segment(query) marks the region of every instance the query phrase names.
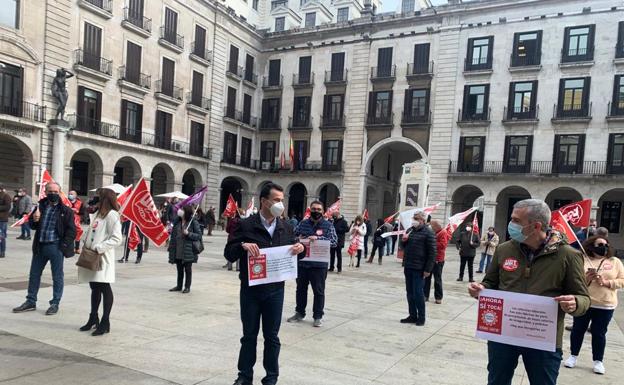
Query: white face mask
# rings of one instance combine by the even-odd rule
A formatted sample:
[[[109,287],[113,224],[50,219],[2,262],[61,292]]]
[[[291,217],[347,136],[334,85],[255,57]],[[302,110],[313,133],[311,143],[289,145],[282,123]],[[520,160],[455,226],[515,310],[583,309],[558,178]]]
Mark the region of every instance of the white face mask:
[[[412,220],[412,225],[413,227],[417,227],[420,226],[421,222],[418,220]]]
[[[465,230],[468,232],[472,230],[470,227],[466,227]]]
[[[177,214],[180,218],[183,218],[184,216],[184,210],[182,209],[178,209]]]
[[[275,217],[279,217],[284,211],[284,206],[283,202],[277,202],[272,205],[270,209],[271,214]]]

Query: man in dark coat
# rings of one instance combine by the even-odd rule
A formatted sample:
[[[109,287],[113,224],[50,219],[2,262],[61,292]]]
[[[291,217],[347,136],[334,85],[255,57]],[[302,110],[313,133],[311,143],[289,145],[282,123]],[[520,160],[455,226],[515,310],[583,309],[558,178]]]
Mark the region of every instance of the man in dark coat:
[[[241,281],[240,296],[241,319],[243,328],[243,334],[238,362],[238,376],[233,385],[251,385],[253,381],[253,370],[256,360],[256,343],[261,320],[264,340],[264,366],[266,374],[262,381],[262,385],[273,385],[277,383],[279,372],[278,359],[281,345],[278,335],[281,322],[284,297],[284,282],[280,282],[254,286],[248,286],[248,255],[258,256],[262,248],[292,245],[292,252],[303,257],[304,246],[296,241],[293,230],[289,223],[279,218],[284,210],[283,201],[284,197],[283,188],[277,184],[267,183],[262,189],[260,195],[260,212],[241,220],[233,236],[226,244],[224,255],[229,262],[241,261],[242,265],[239,276]]]
[[[425,279],[430,276],[433,269],[436,255],[436,241],[433,231],[425,224],[426,216],[423,211],[416,211],[413,216],[412,223],[412,227],[406,231],[402,238],[404,253],[404,272],[406,280],[406,286],[409,316],[399,322],[404,323],[414,323],[419,326],[425,325],[425,300],[423,288]]]
[[[5,254],[7,233],[8,218],[10,214],[12,203],[12,199],[10,195],[6,193],[4,186],[0,184],[0,258],[5,258]]]
[[[74,240],[76,232],[74,221],[74,211],[62,203],[60,195],[60,187],[55,183],[47,183],[46,188],[46,197],[39,202],[39,206],[30,217],[31,228],[36,229],[32,247],[33,255],[31,264],[27,299],[21,306],[14,308],[13,312],[18,313],[36,310],[37,295],[40,285],[41,275],[48,261],[50,261],[53,281],[53,297],[46,315],[57,314],[60,301],[63,293],[64,279],[63,267],[64,257],[68,258],[74,256]]]
[[[468,266],[469,282],[474,282],[473,278],[474,260],[476,252],[475,250],[480,246],[480,242],[479,235],[473,232],[472,224],[468,223],[460,234],[456,246],[459,251],[460,259],[460,272],[457,281],[463,281],[463,278],[466,265]]]
[[[341,273],[342,267],[342,250],[345,244],[345,235],[349,230],[349,225],[342,215],[338,212],[334,212],[332,215],[332,220],[337,237],[337,243],[336,247],[332,247],[330,251],[330,264],[329,271],[333,273],[335,264],[337,269],[337,273]]]
[[[211,236],[215,225],[216,224],[215,209],[212,205],[206,213],[205,216],[205,222],[208,228],[208,235]]]
[[[373,233],[372,226],[369,219],[365,219],[364,224],[365,222],[366,229],[366,233],[364,236],[364,253],[366,259],[368,256],[368,250],[369,238]]]

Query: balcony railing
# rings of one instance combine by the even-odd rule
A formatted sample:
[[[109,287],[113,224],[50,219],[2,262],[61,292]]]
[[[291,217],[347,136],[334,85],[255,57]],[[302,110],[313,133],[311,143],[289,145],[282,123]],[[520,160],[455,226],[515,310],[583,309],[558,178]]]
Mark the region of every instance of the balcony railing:
[[[120,127],[120,135],[118,139],[138,144],[142,144],[141,138],[142,136],[141,129],[139,128]]]
[[[268,76],[264,76],[263,78],[262,87],[265,88],[282,88],[283,86],[283,75],[281,75],[277,78]]]
[[[241,78],[243,77],[243,73],[244,71],[242,66],[235,65],[233,62],[227,62],[226,70],[226,74],[232,75]]]
[[[414,115],[407,113],[403,113],[401,123],[404,125],[408,125],[427,124],[431,123],[431,112],[429,111],[430,112],[419,115]]]
[[[183,100],[183,89],[174,85],[163,84],[162,78],[155,82],[155,92],[165,95],[177,100]]]
[[[288,129],[291,130],[308,130],[312,129],[313,125],[313,118],[311,117],[306,118],[308,119],[294,119],[291,117],[289,117],[288,125]]]
[[[73,114],[67,116],[69,122],[72,129],[83,132],[102,136],[106,137],[120,139],[120,130],[118,125],[109,123],[83,116]]]
[[[594,46],[583,48],[571,48],[567,50],[563,49],[561,51],[561,63],[571,63],[576,62],[589,61],[593,60],[594,56]]]
[[[151,32],[152,26],[152,19],[146,17],[142,15],[142,13],[127,7],[124,10],[124,18],[123,20],[147,32]]]
[[[348,73],[348,69],[343,69],[345,70],[335,71],[325,71],[325,83],[342,83],[347,81]]]
[[[534,120],[538,120],[539,114],[539,104],[535,108],[519,107],[508,108],[507,106],[504,107],[503,114],[503,121],[519,121],[528,120],[532,121]]]
[[[184,47],[184,37],[176,33],[176,31],[172,30],[166,26],[160,26],[160,39],[161,39],[171,44],[176,46],[181,49],[185,48]]]
[[[458,122],[463,122],[467,123],[474,122],[489,122],[490,118],[491,108],[486,108],[488,109],[467,110],[462,111],[462,109],[458,109]]]
[[[592,118],[592,104],[591,102],[588,104],[569,104],[559,105],[555,104],[553,108],[553,120],[560,120],[577,119],[584,120]]]
[[[292,83],[293,86],[312,86],[314,83],[314,72],[306,74],[293,74],[293,78]]]
[[[396,77],[396,65],[392,65],[388,67],[371,67],[371,80],[390,79],[392,79]]]
[[[207,61],[211,61],[212,59],[212,51],[211,51],[207,49],[202,49],[200,45],[196,45],[196,42],[192,42],[191,45],[191,54],[196,56],[202,59]]]
[[[381,126],[392,125],[394,120],[394,113],[392,113],[388,115],[376,116],[367,116],[366,123],[367,126]]]
[[[415,76],[420,75],[432,75],[434,68],[434,61],[430,61],[429,63],[407,63],[407,77]]]
[[[541,50],[536,52],[529,52],[523,55],[511,54],[510,59],[510,67],[514,67],[537,66],[541,64]]]
[[[346,117],[342,115],[338,117],[332,116],[321,116],[321,126],[320,128],[328,129],[335,128],[343,128],[345,127]]]
[[[95,6],[110,13],[112,13],[112,0],[84,0],[85,2]]]
[[[82,49],[76,49],[74,52],[74,63],[77,65],[81,65],[93,70],[109,75],[112,75],[112,61],[93,54],[87,52]]]
[[[151,88],[151,76],[143,73],[138,73],[138,74],[127,71],[127,67],[125,65],[119,67],[119,79],[122,80],[127,81],[134,84],[147,89]]]
[[[234,120],[241,121],[242,119],[242,113],[241,111],[231,107],[232,106],[225,106],[224,109],[224,118],[228,118]]]
[[[234,165],[255,170],[259,170],[261,167],[261,161],[247,157],[224,154],[221,161],[222,163]]]
[[[492,59],[488,57],[476,57],[474,58],[465,58],[464,67],[464,71],[475,71],[492,70]]]
[[[187,92],[186,99],[187,103],[194,106],[207,110],[211,109],[210,108],[211,100],[208,98],[202,96],[196,95],[194,95],[192,91],[191,92]]]
[[[502,161],[486,161],[481,164],[464,164],[452,160],[449,164],[449,173],[457,174],[464,173],[472,173],[493,175],[506,174],[549,175],[555,174],[557,175],[564,174],[585,175],[589,176],[602,175],[611,175],[624,173],[624,169],[611,166],[605,161],[585,161],[578,164],[568,165],[559,165],[555,162],[549,161],[533,161],[520,164],[512,164]]]
[[[243,80],[252,84],[257,85],[258,83],[258,75],[251,70],[250,71],[246,70],[244,70],[244,75]]]
[[[46,122],[47,115],[46,114],[46,106],[35,104],[30,103],[25,101],[18,101],[12,105],[0,105],[0,114],[9,115],[34,121],[39,122]]]
[[[281,118],[277,118],[279,119],[261,119],[260,122],[260,129],[271,130],[280,130],[281,128]]]

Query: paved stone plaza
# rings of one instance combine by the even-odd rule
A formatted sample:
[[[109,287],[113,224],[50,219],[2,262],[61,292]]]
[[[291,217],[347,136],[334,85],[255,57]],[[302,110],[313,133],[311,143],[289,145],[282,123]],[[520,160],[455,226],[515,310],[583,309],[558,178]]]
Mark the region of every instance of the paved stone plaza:
[[[225,234],[220,232],[207,239],[206,250],[194,270],[192,292],[186,295],[166,291],[175,284],[175,269],[168,264],[164,249],[150,248],[141,265],[118,263],[117,282],[114,286],[115,302],[111,318],[111,333],[102,337],[93,337],[77,330],[88,319],[90,291],[86,285],[77,285],[73,258],[65,261],[66,286],[59,314],[49,317],[43,315],[51,295],[51,287],[41,288],[37,312],[13,315],[11,308],[23,303],[30,260],[30,242],[13,240],[18,233],[11,231],[6,259],[0,260],[0,384],[95,384],[198,384],[230,385],[235,377],[241,327],[239,319],[238,291],[239,283],[236,274],[222,269]],[[311,319],[296,325],[283,323],[280,335],[282,343],[280,385],[440,384],[483,384],[486,380],[486,344],[474,338],[476,302],[467,296],[464,283],[455,282],[458,266],[456,253],[450,249],[445,269],[446,291],[443,305],[428,304],[427,326],[402,325],[397,321],[406,315],[402,270],[397,262],[389,257],[382,266],[365,264],[358,270],[346,268],[342,275],[330,274],[328,278],[325,324],[321,329],[312,328]],[[605,362],[607,374],[599,377],[591,372],[590,338],[588,334],[577,369],[562,368],[559,383],[619,384],[624,375],[624,312],[621,306],[610,326]],[[294,311],[294,281],[287,285],[283,320]],[[256,383],[265,374],[261,364],[262,338],[260,336]],[[523,371],[519,369],[513,385],[529,384]],[[52,283],[48,267],[42,282]]]

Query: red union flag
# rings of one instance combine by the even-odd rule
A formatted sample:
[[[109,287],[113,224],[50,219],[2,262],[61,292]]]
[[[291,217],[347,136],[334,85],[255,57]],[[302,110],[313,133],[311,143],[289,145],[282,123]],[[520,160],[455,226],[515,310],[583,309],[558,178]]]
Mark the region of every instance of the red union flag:
[[[325,213],[325,217],[327,218],[331,217],[334,212],[339,212],[341,208],[341,204],[342,202],[341,198],[337,198],[339,199],[334,203],[327,209]]]
[[[48,169],[44,169],[42,173],[39,185],[39,195],[38,199],[40,200],[45,198],[46,197],[45,188],[46,190],[46,185],[51,182],[54,182],[50,174],[47,170]]]
[[[369,216],[368,209],[365,209],[362,215],[363,220],[365,220],[365,221],[369,219]]]
[[[552,228],[557,231],[566,238],[566,241],[570,244],[577,242],[579,242],[574,232],[569,225],[566,219],[560,211],[553,211],[551,216],[551,220],[550,224]]]
[[[400,212],[397,212],[389,216],[384,219],[384,223],[389,223],[393,222],[395,218],[399,213]]]
[[[231,218],[235,216],[238,208],[237,202],[236,202],[231,194],[230,194],[227,201],[225,211],[224,209],[223,216],[227,218]]]
[[[589,226],[591,211],[592,199],[586,199],[581,201],[572,203],[562,207],[557,210],[561,213],[565,220],[569,222],[576,227],[580,227],[584,228]]]
[[[137,231],[137,227],[134,223],[130,223],[130,226],[128,234],[128,248],[134,251],[135,251],[138,245],[140,244],[141,240]]]
[[[137,225],[143,234],[151,240],[158,246],[163,245],[169,236],[159,217],[159,213],[155,205],[146,183],[143,177],[138,183],[130,195],[126,200],[124,205],[121,209],[121,214]]]
[[[480,233],[480,231],[478,221],[478,212],[475,212],[475,214],[473,218],[473,224],[472,222],[473,229],[473,233],[479,235]]]
[[[307,208],[306,208],[303,218],[303,219],[307,219],[310,218],[311,214],[311,211],[309,207]]]
[[[449,218],[449,222],[446,227],[448,228],[451,233],[455,231],[461,223],[463,223],[466,218],[477,209],[477,207],[473,207],[463,212],[458,213]]]
[[[123,191],[117,196],[117,201],[120,206],[123,206],[126,200],[130,195],[131,194],[133,185],[131,184]]]

